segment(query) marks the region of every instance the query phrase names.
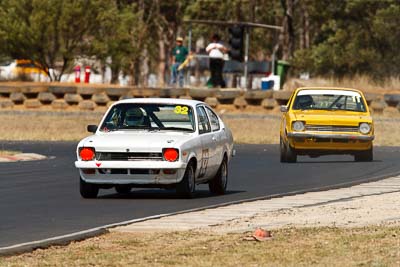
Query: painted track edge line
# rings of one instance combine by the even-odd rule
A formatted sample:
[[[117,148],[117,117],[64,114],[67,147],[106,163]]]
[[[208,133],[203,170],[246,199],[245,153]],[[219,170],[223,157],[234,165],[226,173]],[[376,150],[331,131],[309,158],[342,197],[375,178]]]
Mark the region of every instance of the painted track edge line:
[[[46,248],[57,245],[67,245],[73,241],[78,241],[97,236],[107,233],[109,228],[113,228],[139,222],[182,214],[192,212],[215,208],[256,201],[299,194],[303,194],[309,192],[313,192],[324,191],[357,185],[364,183],[372,182],[393,177],[400,175],[400,172],[394,172],[392,173],[378,176],[365,179],[361,179],[349,182],[340,183],[338,184],[320,187],[317,187],[305,190],[297,190],[285,193],[271,195],[245,199],[212,205],[186,210],[170,213],[156,215],[105,225],[81,231],[68,234],[35,241],[17,244],[5,247],[0,247],[0,256],[8,256],[32,251],[39,248]]]

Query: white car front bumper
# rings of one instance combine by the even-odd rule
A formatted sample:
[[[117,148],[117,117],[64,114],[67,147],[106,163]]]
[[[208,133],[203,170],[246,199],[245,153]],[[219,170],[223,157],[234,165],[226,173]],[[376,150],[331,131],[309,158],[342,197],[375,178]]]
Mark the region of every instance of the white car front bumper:
[[[87,183],[104,184],[110,184],[114,185],[121,184],[144,185],[165,185],[178,183],[183,179],[187,164],[182,162],[147,161],[104,161],[100,162],[94,161],[75,161],[75,165],[79,170],[82,179]]]

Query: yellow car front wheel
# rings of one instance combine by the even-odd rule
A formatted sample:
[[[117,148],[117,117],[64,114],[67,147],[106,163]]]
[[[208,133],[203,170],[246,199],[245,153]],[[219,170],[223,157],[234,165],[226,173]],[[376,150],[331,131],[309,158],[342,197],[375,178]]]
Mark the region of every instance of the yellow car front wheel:
[[[355,161],[360,162],[368,162],[373,161],[373,148],[372,146],[369,150],[363,151],[356,154],[354,156]]]
[[[291,147],[289,143],[287,145],[280,137],[280,161],[283,162],[292,163],[296,163],[297,161],[297,154],[295,150]]]

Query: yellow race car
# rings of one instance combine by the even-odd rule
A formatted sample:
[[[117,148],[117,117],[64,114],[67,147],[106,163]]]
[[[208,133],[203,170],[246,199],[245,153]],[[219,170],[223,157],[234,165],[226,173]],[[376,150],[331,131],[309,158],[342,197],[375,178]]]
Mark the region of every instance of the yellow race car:
[[[361,91],[347,88],[325,88],[303,87],[294,91],[286,106],[281,106],[282,117],[280,127],[280,158],[281,162],[297,162],[297,155],[307,155],[311,157],[317,157],[322,155],[337,154],[349,154],[354,156],[355,161],[373,161],[373,150],[374,130],[373,121],[363,94]]]

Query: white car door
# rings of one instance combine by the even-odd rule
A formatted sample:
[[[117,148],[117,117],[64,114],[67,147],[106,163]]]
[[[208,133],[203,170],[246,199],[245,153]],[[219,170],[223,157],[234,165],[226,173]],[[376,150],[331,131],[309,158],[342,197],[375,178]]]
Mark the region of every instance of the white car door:
[[[205,110],[203,106],[196,106],[199,135],[201,143],[201,151],[198,152],[201,156],[201,161],[198,165],[199,169],[199,174],[198,176],[199,180],[204,180],[208,179],[216,173],[215,168],[215,157],[216,151],[215,138],[213,133],[211,130],[211,126]]]
[[[213,134],[213,138],[212,138],[214,142],[216,151],[215,152],[215,167],[217,171],[219,167],[221,162],[222,162],[224,149],[224,142],[226,142],[225,137],[224,129],[221,129],[221,127],[220,122],[218,117],[209,107],[205,106],[205,109],[207,113],[211,126],[211,130]]]

